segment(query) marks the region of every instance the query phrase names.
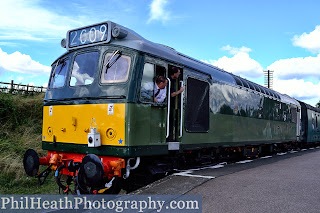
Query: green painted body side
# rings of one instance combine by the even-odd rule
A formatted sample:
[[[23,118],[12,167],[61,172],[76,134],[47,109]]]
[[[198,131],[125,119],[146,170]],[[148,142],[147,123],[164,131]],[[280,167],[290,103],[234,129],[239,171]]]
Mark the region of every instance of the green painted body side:
[[[260,143],[272,143],[282,141],[296,141],[296,123],[292,121],[290,111],[292,107],[296,109],[296,107],[281,103],[277,100],[271,99],[262,95],[228,85],[212,82],[210,86],[210,98],[209,102],[210,108],[210,124],[208,133],[192,133],[184,131],[182,140],[182,144],[208,143],[217,144],[227,144],[231,146],[236,145],[246,145]]]
[[[226,145],[233,146],[250,145],[259,143],[262,144],[269,143],[273,143],[281,141],[295,141],[295,124],[290,124],[282,122],[276,121],[272,121],[261,119],[250,118],[230,115],[220,114],[210,114],[210,129],[208,133],[192,133],[184,131],[182,142],[184,144],[210,143],[214,146]]]
[[[126,128],[126,140],[129,146],[134,146],[157,145],[166,145],[166,124],[167,108],[163,106],[158,106],[150,104],[135,104],[127,104],[126,124],[128,128]]]
[[[290,106],[260,95],[227,85],[211,83],[210,92],[210,124],[209,131],[205,133],[197,133],[187,132],[183,127],[183,136],[180,141],[182,150],[203,147],[237,146],[274,143],[288,141],[296,141],[296,124],[289,119]],[[152,146],[166,144],[165,140],[166,128],[166,118],[167,108],[155,106],[150,104],[128,104],[127,118],[126,121],[129,128],[127,128],[127,142],[132,146]],[[160,150],[158,154],[164,154]],[[185,97],[185,105],[187,103]]]

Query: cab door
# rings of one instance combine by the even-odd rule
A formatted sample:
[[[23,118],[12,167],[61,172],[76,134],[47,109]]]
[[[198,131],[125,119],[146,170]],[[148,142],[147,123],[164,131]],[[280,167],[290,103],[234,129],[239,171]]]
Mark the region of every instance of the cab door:
[[[147,57],[145,61],[142,79],[141,86],[140,96],[140,100],[143,104],[145,106],[143,112],[143,116],[145,119],[143,126],[145,127],[144,129],[149,137],[149,143],[153,144],[166,143],[166,127],[167,109],[166,111],[167,103],[167,97],[164,99],[158,102],[155,101],[155,90],[156,78],[159,76],[167,77],[166,63],[160,60],[155,59]],[[166,93],[168,91],[165,89]]]
[[[168,97],[170,97],[168,100],[167,123],[167,132],[166,139],[167,137],[167,142],[180,142],[183,134],[183,116],[184,112],[183,108],[184,104],[184,92],[181,93],[172,97],[171,96],[175,94],[176,92],[180,90],[181,87],[184,87],[183,76],[183,70],[182,68],[177,66],[169,65],[168,68],[168,80],[169,82],[167,87],[168,89]],[[179,74],[174,74],[173,70],[176,70],[174,69],[179,69]]]

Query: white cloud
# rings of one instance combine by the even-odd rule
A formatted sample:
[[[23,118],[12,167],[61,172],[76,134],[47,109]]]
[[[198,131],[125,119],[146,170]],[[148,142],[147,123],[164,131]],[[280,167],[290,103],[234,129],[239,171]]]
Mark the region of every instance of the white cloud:
[[[305,48],[314,53],[320,53],[320,25],[316,26],[315,30],[309,33],[305,33],[305,32],[301,35],[296,35],[292,38],[293,44],[294,45],[300,47]]]
[[[311,82],[306,81],[302,79],[281,80],[277,78],[274,78],[274,90],[275,90],[281,93],[286,94],[299,100],[301,100],[312,105],[315,105],[320,99],[320,81],[318,84],[314,84]]]
[[[315,57],[304,57],[286,59],[282,59],[275,62],[266,68],[274,71],[274,81],[273,85],[275,90],[288,95],[302,101],[315,106],[315,105],[320,99],[320,81],[319,83],[320,75],[320,54]]]
[[[221,48],[228,51],[232,54],[234,54],[234,56],[230,58],[226,56],[221,57],[217,60],[208,60],[210,61],[202,60],[205,62],[223,69],[234,74],[239,75],[242,77],[249,78],[259,78],[263,76],[263,68],[258,62],[251,58],[250,59],[249,53],[252,49],[245,47],[238,48],[228,45]]]
[[[297,58],[285,59],[278,60],[266,68],[269,70],[273,70],[274,72],[274,76],[279,78],[280,79],[302,79],[308,77],[313,77],[319,79],[320,79],[320,54],[316,57],[307,57],[303,58],[301,57]]]
[[[5,52],[0,48],[0,69],[7,71],[11,71],[19,73],[36,74],[46,74],[48,75],[50,73],[51,67],[43,65],[36,61],[32,60],[32,58],[28,55],[23,54],[19,52],[18,51],[11,54],[9,54]]]
[[[149,23],[154,20],[155,21],[160,21],[165,22],[171,19],[170,14],[170,12],[165,7],[167,6],[168,2],[167,0],[153,0],[151,4],[150,5],[150,17],[147,23]]]
[[[227,46],[224,46],[220,49],[227,51],[229,51],[230,54],[234,55],[241,52],[244,53],[248,53],[252,51],[251,49],[243,46],[240,48],[232,47],[229,45],[225,45]]]
[[[39,41],[49,39],[55,39],[60,38],[65,36],[65,33],[79,22],[66,16],[56,14],[43,7],[39,6],[40,0],[11,0],[9,1],[1,1],[0,14],[0,20],[4,20],[0,22],[0,36],[1,40],[35,40]]]
[[[48,87],[48,83],[45,83],[41,86],[44,87]]]

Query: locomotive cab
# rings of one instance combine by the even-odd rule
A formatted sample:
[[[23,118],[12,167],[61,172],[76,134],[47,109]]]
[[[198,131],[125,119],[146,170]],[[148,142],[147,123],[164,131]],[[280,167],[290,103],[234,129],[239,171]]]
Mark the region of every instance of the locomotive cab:
[[[126,145],[125,130],[125,116],[126,104],[133,100],[133,95],[129,93],[134,66],[136,57],[133,52],[111,48],[106,46],[102,46],[98,48],[89,48],[72,52],[63,56],[53,64],[49,86],[44,102],[43,120],[43,149],[54,150],[77,151],[77,153],[83,153],[104,154],[116,156],[123,151],[117,151],[116,147],[123,147]],[[104,146],[114,146],[116,151],[105,153]]]

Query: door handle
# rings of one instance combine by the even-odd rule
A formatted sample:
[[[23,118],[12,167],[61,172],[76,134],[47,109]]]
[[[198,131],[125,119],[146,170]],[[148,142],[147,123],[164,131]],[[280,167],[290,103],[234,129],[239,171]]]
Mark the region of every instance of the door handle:
[[[171,82],[169,78],[167,78],[168,82],[168,91],[167,104],[168,102],[167,107],[167,127],[166,138],[170,137],[169,136],[169,127],[170,121],[169,123],[170,115],[170,106],[171,102],[170,104],[171,94]]]

